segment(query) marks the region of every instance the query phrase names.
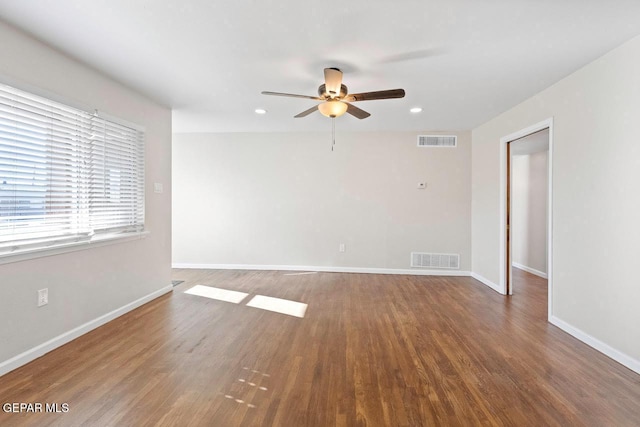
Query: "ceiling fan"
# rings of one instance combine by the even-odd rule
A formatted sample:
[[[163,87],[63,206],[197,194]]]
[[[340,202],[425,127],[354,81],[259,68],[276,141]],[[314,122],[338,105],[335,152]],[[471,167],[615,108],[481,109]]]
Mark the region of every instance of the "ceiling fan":
[[[318,110],[325,116],[333,118],[341,116],[346,112],[359,119],[364,119],[370,116],[369,113],[351,104],[352,102],[383,99],[402,98],[405,96],[405,91],[401,89],[386,90],[353,94],[348,94],[348,88],[342,82],[343,72],[337,68],[324,68],[325,83],[319,86],[318,91],[318,96],[309,96],[275,92],[263,91],[262,94],[269,95],[299,98],[309,99],[317,101],[321,101],[321,103],[294,116],[296,118],[304,117]]]

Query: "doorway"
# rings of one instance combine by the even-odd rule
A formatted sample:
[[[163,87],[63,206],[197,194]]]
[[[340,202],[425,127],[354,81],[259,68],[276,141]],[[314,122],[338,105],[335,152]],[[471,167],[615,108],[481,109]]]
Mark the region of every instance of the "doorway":
[[[548,316],[552,314],[552,175],[553,119],[549,119],[501,138],[500,142],[501,164],[501,204],[500,269],[501,273],[500,282],[502,293],[506,295],[513,295],[514,291],[514,248],[516,257],[521,262],[515,262],[517,267],[538,275],[546,275],[548,282]],[[535,218],[538,224],[536,233],[542,233],[543,236],[536,235],[537,242],[526,242],[534,244],[536,255],[531,257],[524,257],[522,247],[522,241],[514,242],[514,237],[518,236],[517,232],[521,233],[523,225],[528,226],[532,224],[523,224],[522,207],[522,200],[514,200],[514,184],[522,186],[522,176],[514,176],[514,172],[521,174],[522,171],[514,170],[514,165],[522,167],[524,161],[531,161],[533,154],[546,152],[544,160],[546,164],[546,193],[541,196],[546,198],[546,205],[538,215],[542,214],[544,218]],[[535,264],[534,268],[524,264]],[[523,258],[532,262],[522,262]],[[536,158],[536,162],[541,162],[540,158]],[[514,218],[519,222],[514,224]],[[539,164],[535,167],[540,168]],[[539,181],[536,185],[540,186]]]

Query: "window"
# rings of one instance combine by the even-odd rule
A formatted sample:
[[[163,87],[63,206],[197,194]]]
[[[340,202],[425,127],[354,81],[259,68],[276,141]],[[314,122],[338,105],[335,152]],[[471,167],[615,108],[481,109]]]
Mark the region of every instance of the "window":
[[[0,256],[53,246],[129,233],[138,233],[144,230],[144,134],[140,131],[65,105],[0,84]]]

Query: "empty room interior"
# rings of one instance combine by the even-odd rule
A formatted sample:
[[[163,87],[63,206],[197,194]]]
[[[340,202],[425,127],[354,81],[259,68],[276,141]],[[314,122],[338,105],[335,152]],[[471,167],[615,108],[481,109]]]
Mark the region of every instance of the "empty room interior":
[[[637,426],[640,422],[640,279],[635,267],[640,245],[640,6],[637,0],[540,2],[531,0],[492,1],[281,2],[0,0],[0,425],[15,426],[584,426]]]

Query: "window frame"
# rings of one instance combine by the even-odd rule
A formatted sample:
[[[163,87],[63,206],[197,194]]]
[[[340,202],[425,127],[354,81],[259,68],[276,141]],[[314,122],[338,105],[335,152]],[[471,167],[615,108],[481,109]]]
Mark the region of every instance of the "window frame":
[[[116,117],[66,100],[57,95],[28,85],[17,84],[0,77],[0,85],[44,99],[49,102],[60,104],[65,107],[77,110],[92,115],[98,119],[113,124],[129,128],[134,131],[139,137],[136,141],[136,150],[140,150],[139,154],[141,161],[137,170],[141,181],[138,185],[138,199],[141,199],[136,209],[140,209],[142,221],[135,229],[124,231],[103,231],[92,233],[86,237],[76,234],[67,238],[55,239],[51,241],[21,243],[16,240],[16,248],[0,252],[0,265],[4,264],[88,249],[118,243],[142,239],[151,233],[147,230],[146,211],[146,199],[147,195],[146,182],[146,167],[145,162],[146,152],[145,141],[146,133],[144,127]],[[70,185],[77,185],[79,181],[75,181]],[[4,242],[11,245],[11,240]]]

